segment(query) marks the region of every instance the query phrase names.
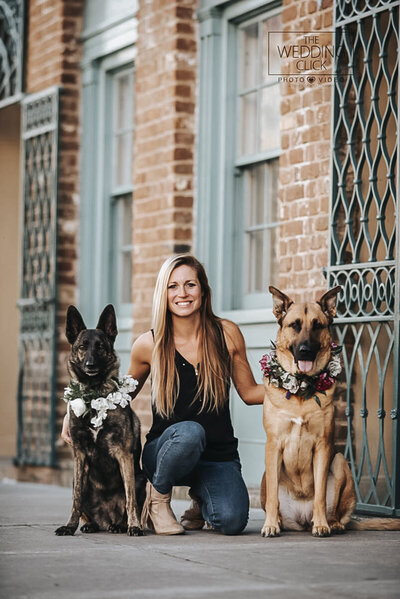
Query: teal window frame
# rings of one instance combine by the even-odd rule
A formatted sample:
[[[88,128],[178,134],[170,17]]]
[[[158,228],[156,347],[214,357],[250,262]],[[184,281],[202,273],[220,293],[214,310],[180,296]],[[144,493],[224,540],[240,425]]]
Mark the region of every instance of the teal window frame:
[[[117,6],[109,0],[99,3],[95,0],[86,0],[85,5],[85,26],[82,36],[83,47],[82,74],[82,122],[80,213],[79,290],[78,305],[88,326],[94,326],[102,309],[109,302],[115,303],[115,295],[112,290],[118,280],[118,275],[111,257],[111,247],[116,237],[116,230],[110,218],[110,193],[121,192],[133,193],[133,185],[126,190],[111,188],[105,174],[110,172],[109,129],[112,119],[105,112],[112,80],[109,75],[135,62],[137,35],[137,1],[121,0]],[[132,302],[115,306],[119,331],[115,346],[120,359],[120,372],[127,372],[132,341],[133,315]]]
[[[241,19],[235,30],[235,44],[236,80],[231,82],[231,93],[236,96],[236,118],[231,120],[237,124],[236,145],[233,157],[233,164],[236,181],[234,196],[235,214],[233,251],[234,255],[232,275],[232,298],[231,303],[233,308],[259,308],[265,305],[265,295],[269,284],[276,282],[273,276],[277,269],[277,260],[272,253],[276,242],[275,236],[279,223],[277,214],[278,208],[277,194],[279,171],[279,157],[281,153],[279,122],[276,131],[280,141],[274,146],[262,149],[263,92],[274,87],[279,89],[279,84],[274,77],[266,78],[267,64],[263,64],[263,23],[279,15],[281,11],[279,7]],[[250,27],[256,28],[257,35],[255,68],[250,82],[244,71],[245,62],[244,31]],[[243,99],[251,97],[255,102],[255,130],[250,134],[253,150],[249,151],[243,135],[246,126]],[[280,102],[276,109],[280,113]],[[246,81],[240,81],[245,76]]]
[[[112,245],[116,232],[111,216],[111,199],[122,193],[133,193],[133,184],[114,189],[111,184],[112,164],[110,160],[110,138],[113,119],[108,114],[111,98],[113,74],[129,67],[133,68],[136,56],[136,49],[133,45],[91,61],[83,69],[83,111],[81,209],[81,223],[79,303],[85,314],[93,315],[94,320],[107,302],[115,303],[115,294],[112,289],[115,284],[115,275],[111,275],[113,268]],[[131,319],[132,303],[116,306],[118,316]]]
[[[281,1],[260,2],[247,0],[232,3],[225,8],[219,8],[218,3],[214,6],[207,6],[199,10],[201,48],[200,71],[199,143],[197,221],[196,254],[206,264],[213,290],[214,305],[220,313],[236,317],[240,320],[265,318],[266,311],[271,314],[272,302],[267,289],[263,292],[244,299],[241,289],[243,278],[243,267],[237,266],[243,253],[243,240],[239,240],[240,230],[243,225],[243,214],[240,210],[240,199],[243,169],[248,166],[279,158],[282,148],[237,158],[237,103],[236,99],[238,62],[237,45],[238,27],[247,21],[277,14],[282,10]],[[264,224],[269,227],[272,222]]]
[[[104,189],[105,201],[109,206],[111,230],[109,250],[108,289],[109,301],[114,304],[117,313],[124,318],[129,317],[132,313],[133,301],[127,301],[127,296],[131,297],[132,263],[133,244],[132,239],[132,219],[133,197],[134,188],[132,179],[134,132],[134,73],[135,69],[133,60],[126,64],[119,65],[115,68],[107,69],[105,75],[106,97],[105,114],[112,114],[112,119],[104,119],[106,126],[106,147],[111,148],[111,161],[105,164],[104,177]],[[118,100],[118,84],[127,75],[130,87],[131,95],[121,113],[116,105]],[[118,173],[123,176],[123,181],[117,181],[118,141],[122,138],[129,139],[126,149],[127,163],[122,165],[123,171]],[[128,121],[122,124],[117,121],[122,114]],[[125,220],[128,212],[128,222]]]

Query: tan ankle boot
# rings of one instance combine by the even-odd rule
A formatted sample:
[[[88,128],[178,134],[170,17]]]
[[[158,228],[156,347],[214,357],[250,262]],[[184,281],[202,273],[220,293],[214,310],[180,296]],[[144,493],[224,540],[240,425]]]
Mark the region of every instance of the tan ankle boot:
[[[181,518],[181,523],[185,530],[201,530],[205,524],[200,507],[197,500],[193,496],[190,506],[184,513]]]
[[[142,525],[144,528],[147,524],[156,534],[163,535],[171,535],[184,533],[184,529],[182,525],[178,523],[172,510],[170,505],[171,497],[171,493],[163,494],[159,493],[149,481],[146,490],[146,499],[142,513]]]

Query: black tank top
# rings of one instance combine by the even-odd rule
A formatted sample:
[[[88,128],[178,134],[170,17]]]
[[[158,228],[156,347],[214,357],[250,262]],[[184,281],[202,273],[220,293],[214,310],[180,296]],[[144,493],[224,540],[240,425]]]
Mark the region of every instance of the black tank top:
[[[234,436],[229,407],[229,398],[230,380],[227,381],[225,402],[218,412],[209,409],[201,411],[202,403],[202,394],[195,400],[197,389],[197,378],[194,366],[189,362],[175,349],[175,363],[179,379],[179,394],[176,400],[173,416],[166,418],[156,412],[154,404],[152,404],[153,424],[146,438],[148,443],[157,438],[171,425],[183,421],[194,421],[202,425],[206,434],[206,447],[201,458],[208,461],[231,461],[239,458],[237,449],[238,441]],[[224,346],[226,355],[229,361],[229,356],[221,326],[221,342]]]

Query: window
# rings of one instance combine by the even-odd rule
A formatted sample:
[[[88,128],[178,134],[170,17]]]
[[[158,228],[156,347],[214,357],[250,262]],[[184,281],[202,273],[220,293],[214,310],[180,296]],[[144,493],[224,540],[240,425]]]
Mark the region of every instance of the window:
[[[113,115],[110,124],[109,134],[111,153],[111,173],[109,195],[111,217],[110,270],[110,295],[112,303],[116,306],[118,313],[123,316],[129,316],[131,308],[132,254],[132,195],[133,191],[132,178],[133,163],[134,109],[134,68],[130,67],[109,74],[109,93],[110,109],[108,113]]]
[[[238,62],[236,93],[237,130],[234,163],[237,180],[235,187],[235,216],[234,231],[235,235],[233,269],[232,275],[233,289],[232,307],[236,309],[265,307],[268,285],[275,282],[277,271],[277,258],[276,253],[278,218],[277,212],[278,194],[278,163],[280,151],[280,103],[279,84],[276,77],[268,76],[268,31],[278,32],[281,27],[280,14],[267,15],[264,14],[240,24],[237,29],[236,39]]]
[[[199,37],[200,41],[198,159],[196,222],[196,254],[206,266],[213,293],[213,306],[216,313],[237,323],[240,327],[246,342],[247,355],[256,380],[262,382],[259,361],[268,339],[275,339],[277,326],[267,288],[276,275],[277,263],[275,248],[277,237],[277,219],[278,160],[280,153],[280,98],[277,77],[268,78],[268,30],[281,31],[280,0],[238,0],[223,4],[217,0],[199,0]],[[245,481],[250,486],[258,485],[265,467],[262,450],[265,443],[265,434],[262,427],[262,405],[248,411],[232,388],[232,421],[238,437]],[[275,65],[270,65],[270,72],[279,72]]]

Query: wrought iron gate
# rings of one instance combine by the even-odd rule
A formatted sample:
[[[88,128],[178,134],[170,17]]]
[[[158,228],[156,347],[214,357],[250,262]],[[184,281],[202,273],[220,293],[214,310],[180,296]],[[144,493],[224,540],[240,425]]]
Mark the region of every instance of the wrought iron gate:
[[[398,199],[399,179],[399,76],[399,2],[387,0],[338,0],[335,4],[335,41],[338,76],[335,83],[334,102],[333,163],[333,186],[331,216],[330,264],[327,270],[330,286],[341,285],[343,289],[339,299],[336,333],[344,348],[343,356],[347,381],[347,409],[348,429],[346,456],[350,462],[356,486],[359,511],[400,516],[399,419],[399,245],[397,236],[399,229]]]
[[[23,120],[23,158],[24,172],[23,195],[24,206],[23,227],[23,257],[21,297],[18,303],[20,310],[19,366],[17,463],[53,466],[55,462],[55,440],[54,436],[55,394],[56,291],[57,188],[58,154],[59,89],[54,88],[28,97],[22,102]]]

